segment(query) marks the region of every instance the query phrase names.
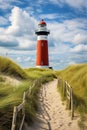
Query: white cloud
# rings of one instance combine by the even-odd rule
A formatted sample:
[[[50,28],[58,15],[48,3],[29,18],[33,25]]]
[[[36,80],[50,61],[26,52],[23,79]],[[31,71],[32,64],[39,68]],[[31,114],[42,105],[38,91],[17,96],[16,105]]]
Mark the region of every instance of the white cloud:
[[[58,17],[58,14],[54,13],[55,14],[41,14],[40,17],[42,19],[47,19],[45,18],[50,19],[54,19]]]
[[[80,9],[83,7],[87,8],[87,1],[85,0],[48,0],[54,4],[56,4],[60,6],[64,6],[62,5],[67,4],[72,7]]]
[[[10,5],[10,3],[2,0],[0,0],[0,9],[6,9],[11,8]]]
[[[7,35],[1,35],[0,38],[0,46],[7,47],[13,47],[18,46],[18,42],[13,36]]]
[[[9,21],[5,18],[1,16],[0,17],[0,26],[3,25],[7,24],[8,22]]]
[[[21,57],[17,57],[16,59],[18,62],[22,62],[22,58]]]
[[[9,47],[14,47],[11,49],[24,50],[22,49],[27,50],[33,50],[31,49],[35,50],[35,38],[36,40],[35,36],[36,37],[34,32],[37,25],[37,21],[32,17],[25,11],[24,11],[18,7],[14,7],[12,10],[12,12],[9,18],[9,19],[11,23],[11,25],[6,28],[0,28],[0,46]]]
[[[23,37],[19,37],[21,38],[18,38],[19,44],[19,48],[23,50],[35,50],[36,48],[36,41],[35,41],[32,39],[27,38]]]
[[[36,23],[37,23],[35,19],[29,15],[26,11],[24,11],[18,7],[14,7],[12,10],[11,17],[10,15],[9,19],[11,22],[11,26],[9,26],[7,30],[7,34],[13,34],[11,35],[21,36],[25,34],[31,34],[32,35],[35,29],[36,25]]]
[[[74,43],[78,44],[83,43],[87,43],[87,35],[85,34],[78,33],[77,36],[76,34],[73,40]]]
[[[83,7],[87,7],[87,1],[85,0],[63,0],[64,2],[73,7],[78,8]]]
[[[75,53],[82,52],[87,52],[87,45],[80,44],[76,46],[69,51],[73,52],[77,52]]]
[[[28,13],[32,15],[34,12],[34,8],[32,6],[28,6],[25,8],[26,12],[30,12]]]
[[[50,49],[49,48],[49,53],[52,54],[62,54],[69,53],[70,49],[70,47],[69,46],[64,44],[65,43],[57,42],[59,43],[55,43],[55,47],[54,47]]]
[[[27,61],[31,61],[32,60],[31,57],[28,57],[24,60]]]
[[[27,54],[23,55],[22,53],[21,55],[17,56],[19,55],[14,55],[16,56],[15,59],[17,63],[24,67],[28,67],[28,68],[32,66],[35,66],[35,56],[33,55],[34,56]]]
[[[60,23],[56,22],[50,23],[48,25],[48,29],[49,27],[51,34],[50,32],[50,37],[52,38],[54,43],[56,44],[63,43],[72,43],[72,44],[76,42],[81,43],[81,42],[83,43],[87,42],[86,34],[87,34],[86,30],[85,29],[87,20],[85,19],[82,20],[78,19],[74,19],[70,20],[66,20]]]
[[[4,48],[0,46],[0,55],[5,56],[7,55],[5,54],[7,54],[9,50],[6,48]]]
[[[52,1],[52,3],[57,5],[58,4],[60,6],[62,6],[62,2],[64,1],[61,0],[49,0],[51,3]]]
[[[10,9],[15,5],[12,3],[22,4],[22,2],[18,0],[0,0],[0,9],[4,9],[5,10]]]
[[[69,65],[73,65],[77,63],[75,61],[71,61],[67,64]]]
[[[0,36],[5,34],[5,30],[7,30],[1,27],[0,30]]]

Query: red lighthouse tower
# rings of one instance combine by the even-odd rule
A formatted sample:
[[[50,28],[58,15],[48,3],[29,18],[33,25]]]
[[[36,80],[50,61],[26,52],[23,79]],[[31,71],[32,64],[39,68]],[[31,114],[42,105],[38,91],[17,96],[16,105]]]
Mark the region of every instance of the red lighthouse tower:
[[[34,33],[37,34],[37,48],[36,63],[36,67],[43,68],[48,68],[49,67],[49,63],[48,50],[48,42],[47,38],[48,34],[49,34],[51,33],[47,30],[46,23],[43,19],[42,21],[40,21],[39,25],[38,23],[38,28],[36,32]]]

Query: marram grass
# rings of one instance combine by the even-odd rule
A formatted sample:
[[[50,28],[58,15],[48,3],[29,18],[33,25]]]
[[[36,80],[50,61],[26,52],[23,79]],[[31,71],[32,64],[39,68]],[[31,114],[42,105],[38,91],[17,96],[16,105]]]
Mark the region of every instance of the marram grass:
[[[81,113],[87,113],[87,65],[86,63],[84,64],[79,64],[70,66],[65,69],[61,71],[58,71],[56,72],[57,76],[62,78],[63,80],[67,80],[67,81],[73,89],[74,95],[74,101],[75,109],[79,111]]]
[[[38,94],[40,87],[41,82],[44,83],[52,80],[56,77],[54,71],[47,69],[38,69],[34,68],[28,69],[23,69],[19,66],[9,59],[5,57],[0,57],[0,130],[10,130],[11,128],[12,119],[13,111],[14,106],[16,106],[20,104],[22,102],[23,94],[24,91],[28,91],[30,86],[32,86],[33,83],[35,79],[38,79],[40,81],[38,85],[37,84],[35,88],[33,88],[32,93],[31,95],[27,95],[26,105],[25,107],[26,117],[25,121],[29,123],[30,123],[34,120],[36,115],[36,111],[38,108]],[[7,83],[5,77],[2,75],[6,75],[17,79],[20,81],[20,84],[16,86],[13,85],[9,83]]]
[[[18,65],[6,57],[1,57],[0,55],[0,73],[4,73],[3,74],[12,76],[16,78],[23,79],[24,79],[28,78],[26,72]]]

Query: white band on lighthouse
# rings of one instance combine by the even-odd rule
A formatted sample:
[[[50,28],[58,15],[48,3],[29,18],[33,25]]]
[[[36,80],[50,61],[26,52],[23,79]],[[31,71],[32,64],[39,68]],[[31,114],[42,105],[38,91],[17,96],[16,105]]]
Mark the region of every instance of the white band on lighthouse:
[[[44,66],[40,65],[35,66],[38,68],[49,68],[49,66],[45,66],[44,64]]]
[[[37,37],[39,38],[36,40],[47,40],[47,36],[45,35],[41,35]]]

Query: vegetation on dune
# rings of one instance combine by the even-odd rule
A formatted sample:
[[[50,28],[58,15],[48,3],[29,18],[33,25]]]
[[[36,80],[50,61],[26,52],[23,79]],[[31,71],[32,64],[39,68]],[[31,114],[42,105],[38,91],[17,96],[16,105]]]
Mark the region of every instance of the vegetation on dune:
[[[0,75],[0,82],[4,82],[5,81],[5,77],[4,77]]]
[[[55,71],[48,69],[44,69],[46,68],[42,69],[44,68],[28,68],[30,69],[25,69],[25,70],[29,77],[31,77],[33,79],[40,79],[42,83],[48,82],[54,79],[55,77],[56,79]]]
[[[38,92],[42,82],[43,83],[44,83],[54,79],[55,78],[55,74],[52,70],[46,69],[39,69],[35,68],[27,69],[23,69],[16,64],[12,61],[9,59],[5,57],[0,57],[0,130],[5,130],[3,129],[9,130],[11,127],[13,111],[14,106],[16,105],[16,106],[20,104],[22,101],[23,93],[24,91],[28,91],[30,86],[32,86],[33,83],[35,79],[38,79],[40,81],[38,85],[37,83],[37,86],[33,88],[32,93],[31,95],[27,95],[26,100],[26,118],[26,122],[32,122],[35,118],[35,114],[37,109],[38,101]],[[11,77],[13,77],[17,79],[21,79],[20,84],[16,86],[13,85],[9,83],[7,83],[5,77],[2,75],[7,75]]]
[[[12,120],[13,109],[16,104],[16,106],[18,105],[22,102],[23,92],[28,90],[32,83],[31,81],[27,82],[24,82],[19,85],[20,86],[15,87],[9,84],[1,84],[0,82],[0,127],[3,127],[7,129],[7,130],[11,128],[11,124]],[[27,102],[26,103],[27,105]]]
[[[81,113],[87,112],[87,64],[78,64],[76,65],[70,66],[65,69],[61,71],[57,71],[56,73],[59,78],[60,76],[63,80],[67,80],[67,81],[70,85],[71,86],[72,86],[74,93],[74,104],[76,109]]]
[[[82,130],[86,130],[87,128],[86,124],[85,126],[86,122],[85,122],[87,119],[87,63],[83,64],[79,64],[70,66],[63,70],[59,71],[56,72],[56,73],[58,77],[63,79],[64,82],[66,80],[70,85],[73,89],[74,102],[74,106],[75,110],[79,112],[81,117],[78,123],[78,124]],[[63,94],[61,90],[60,91],[63,98]]]
[[[0,55],[0,73],[4,73],[3,74],[12,76],[16,78],[23,79],[29,78],[28,77],[25,71],[19,66],[9,59],[5,57],[1,57]]]

